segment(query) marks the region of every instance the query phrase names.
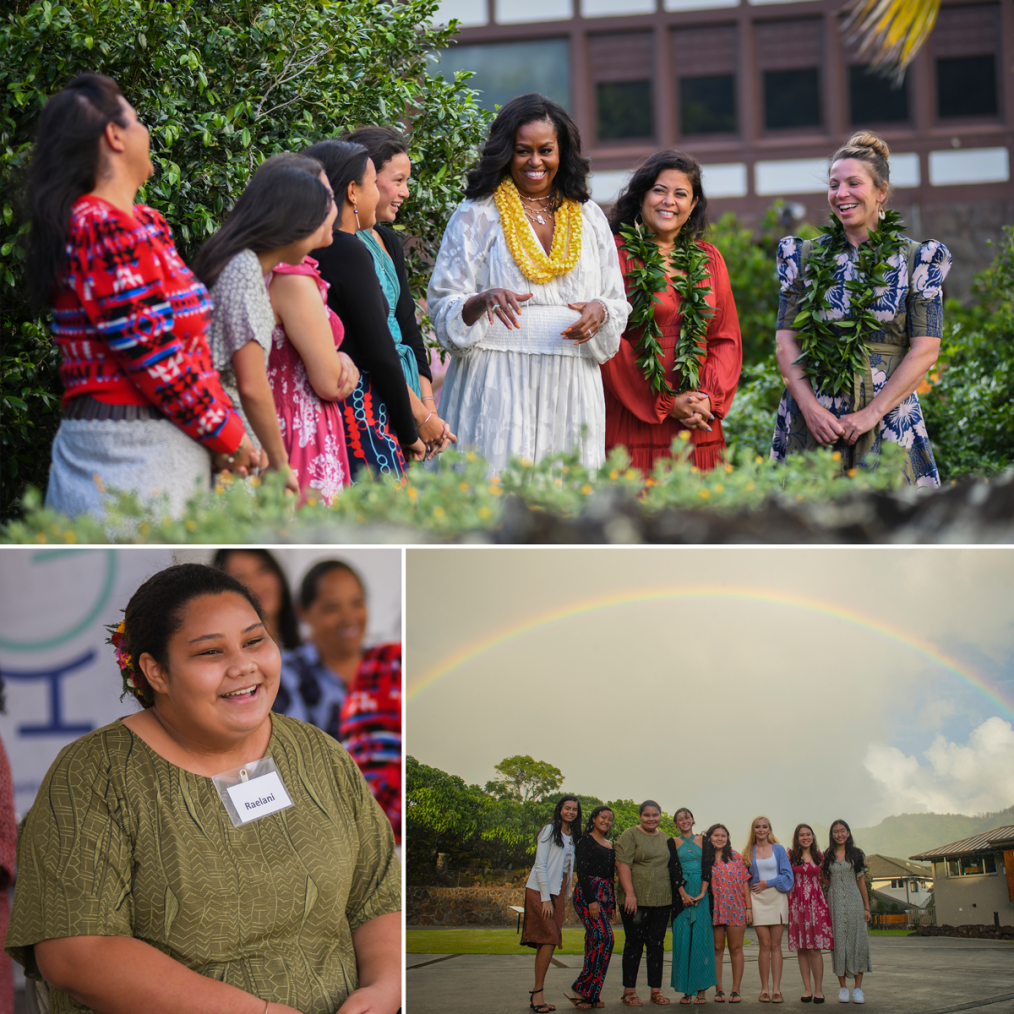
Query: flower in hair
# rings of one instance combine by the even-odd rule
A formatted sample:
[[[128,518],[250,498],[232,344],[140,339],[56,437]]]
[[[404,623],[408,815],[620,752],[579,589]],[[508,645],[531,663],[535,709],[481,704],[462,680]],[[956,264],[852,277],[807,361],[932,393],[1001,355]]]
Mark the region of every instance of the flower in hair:
[[[151,703],[151,691],[143,675],[136,667],[135,661],[125,646],[125,621],[121,620],[118,625],[105,625],[110,635],[105,642],[113,646],[116,661],[120,672],[123,685],[123,693],[120,698],[129,694],[146,706]]]

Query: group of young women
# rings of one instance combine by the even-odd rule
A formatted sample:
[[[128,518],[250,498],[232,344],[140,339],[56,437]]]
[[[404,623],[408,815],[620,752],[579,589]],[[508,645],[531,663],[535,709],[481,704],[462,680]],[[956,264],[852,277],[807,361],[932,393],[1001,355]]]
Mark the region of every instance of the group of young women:
[[[758,940],[759,1002],[782,1003],[782,929],[787,925],[789,949],[797,954],[803,989],[802,1002],[824,1003],[822,951],[830,949],[839,987],[838,1002],[864,1003],[862,976],[871,969],[866,924],[871,917],[863,851],[855,845],[848,823],[840,819],[832,823],[827,851],[822,853],[808,823],[796,826],[789,852],[779,843],[766,816],[755,818],[742,854],[733,850],[727,826],[716,822],[705,833],[694,834],[694,814],[683,806],[673,816],[679,835],[669,838],[659,827],[663,814],[657,802],[648,799],[639,806],[639,822],[611,841],[614,813],[608,806],[597,806],[583,826],[579,800],[565,795],[556,805],[552,820],[539,831],[534,867],[527,883],[522,944],[536,948],[535,982],[529,1006],[539,1014],[557,1009],[544,996],[545,977],[555,947],[561,946],[566,899],[573,894],[574,910],[585,927],[585,961],[568,997],[579,1010],[605,1007],[601,995],[614,943],[611,919],[617,905],[624,930],[622,1003],[642,1007],[636,988],[642,953],[647,953],[647,978],[652,1004],[667,1005],[672,1001],[661,991],[666,930],[672,928],[672,988],[683,994],[680,1005],[706,1004],[706,991],[715,986],[714,1002],[741,1003],[746,926],[753,926]],[[728,996],[723,990],[723,958],[728,944],[733,982]],[[845,979],[855,978],[850,992]]]
[[[739,383],[743,345],[728,271],[719,250],[705,241],[709,219],[700,164],[682,151],[660,151],[639,165],[608,216],[590,199],[589,168],[576,126],[562,107],[539,94],[520,95],[500,108],[445,235],[429,282],[427,305],[437,341],[451,354],[439,414],[400,241],[392,229],[412,170],[404,137],[378,125],[265,160],[190,270],[175,250],[169,226],[157,211],[133,201],[152,171],[147,130],[112,80],[85,73],[50,100],[43,112],[29,182],[28,286],[37,306],[52,311],[65,388],[62,423],[54,443],[47,502],[66,513],[101,512],[104,488],[163,493],[176,513],[217,468],[246,476],[263,467],[287,472],[291,490],[331,503],[349,482],[403,474],[407,460],[432,458],[456,442],[481,454],[495,473],[513,456],[535,460],[574,450],[593,468],[617,445],[645,472],[683,436],[702,470],[716,466],[725,448],[723,425]],[[873,464],[883,439],[908,449],[907,479],[918,486],[940,484],[915,392],[940,348],[942,282],[951,264],[945,246],[904,238],[897,214],[885,210],[890,190],[889,147],[875,135],[860,132],[829,161],[830,224],[816,242],[787,237],[777,251],[781,297],[775,345],[787,388],[778,411],[771,457],[819,447],[837,448],[844,469]]]

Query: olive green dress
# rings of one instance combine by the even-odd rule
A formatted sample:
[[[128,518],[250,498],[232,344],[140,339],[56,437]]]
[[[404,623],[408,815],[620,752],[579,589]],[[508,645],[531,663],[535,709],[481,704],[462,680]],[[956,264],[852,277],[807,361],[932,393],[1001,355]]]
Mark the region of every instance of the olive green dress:
[[[372,918],[401,910],[401,880],[391,826],[352,759],[335,740],[308,724],[274,713],[267,755],[274,759],[294,806],[234,828],[210,778],[190,773],[166,761],[118,721],[68,745],[53,763],[21,828],[18,843],[18,876],[6,948],[32,978],[40,979],[32,945],[45,939],[84,935],[120,935],[140,938],[200,974],[234,985],[264,1000],[285,1004],[307,1014],[334,1014],[358,983],[351,933]],[[64,993],[50,989],[53,1014],[80,1014],[89,1010]]]

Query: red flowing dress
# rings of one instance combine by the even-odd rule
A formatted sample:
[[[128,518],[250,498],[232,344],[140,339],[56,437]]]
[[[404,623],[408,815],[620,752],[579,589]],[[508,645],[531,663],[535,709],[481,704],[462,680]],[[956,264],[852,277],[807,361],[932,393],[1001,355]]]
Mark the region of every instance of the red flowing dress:
[[[623,334],[618,354],[601,366],[605,392],[606,418],[606,452],[619,445],[628,450],[633,466],[648,474],[659,457],[670,457],[672,442],[685,427],[679,420],[669,417],[675,397],[654,391],[637,364],[637,343],[642,329],[630,328]],[[707,357],[700,370],[699,390],[709,396],[713,414],[712,431],[690,430],[694,463],[701,470],[710,470],[719,462],[726,445],[721,422],[732,404],[742,367],[742,343],[738,316],[724,259],[714,245],[699,242],[709,259],[708,273],[711,291],[707,298],[716,311],[709,322],[706,337]],[[680,298],[670,285],[655,305],[655,319],[661,330],[662,362],[671,386],[678,388],[673,370],[681,320]],[[623,237],[615,235],[623,277],[627,278],[631,259],[622,248]]]

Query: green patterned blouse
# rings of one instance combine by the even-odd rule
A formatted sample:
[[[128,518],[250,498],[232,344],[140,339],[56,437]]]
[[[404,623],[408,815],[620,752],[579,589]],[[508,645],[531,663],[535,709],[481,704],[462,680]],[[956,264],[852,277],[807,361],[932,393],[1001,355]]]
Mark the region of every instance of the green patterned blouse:
[[[661,830],[655,835],[646,834],[636,825],[625,830],[614,844],[616,862],[625,864],[631,868],[632,885],[638,905],[647,907],[668,906],[672,903],[671,881],[668,870],[669,852],[667,844],[668,836]],[[622,905],[625,899],[623,888],[618,886],[618,905]]]
[[[357,986],[357,965],[350,934],[372,918],[401,910],[400,872],[391,826],[352,759],[332,737],[298,720],[275,714],[267,755],[274,759],[294,806],[234,828],[210,778],[190,773],[165,760],[120,722],[95,730],[66,747],[52,765],[19,831],[17,884],[5,949],[38,980],[33,944],[46,939],[83,935],[124,935],[141,939],[201,974],[309,1014],[333,1014]],[[50,989],[53,1014],[80,1014],[89,1010],[64,993]]]

